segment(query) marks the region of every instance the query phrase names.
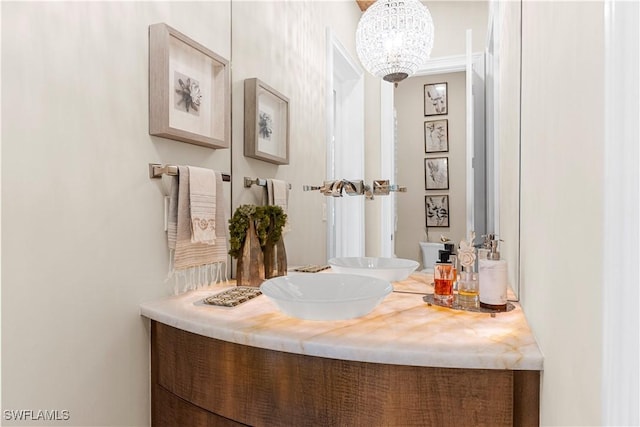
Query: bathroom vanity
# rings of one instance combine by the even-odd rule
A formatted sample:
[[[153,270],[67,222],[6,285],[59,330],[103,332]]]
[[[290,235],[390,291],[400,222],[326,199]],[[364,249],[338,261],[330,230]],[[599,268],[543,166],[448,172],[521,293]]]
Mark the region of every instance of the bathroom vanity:
[[[519,305],[512,311],[494,315],[453,310],[425,303],[422,296],[432,291],[430,275],[415,273],[407,280],[394,283],[394,291],[368,315],[357,319],[338,321],[306,321],[284,316],[264,294],[235,307],[211,306],[203,303],[204,298],[228,288],[227,284],[143,304],[140,313],[151,320],[152,426],[212,426],[217,425],[298,426],[535,426],[539,425],[539,385],[543,359]]]

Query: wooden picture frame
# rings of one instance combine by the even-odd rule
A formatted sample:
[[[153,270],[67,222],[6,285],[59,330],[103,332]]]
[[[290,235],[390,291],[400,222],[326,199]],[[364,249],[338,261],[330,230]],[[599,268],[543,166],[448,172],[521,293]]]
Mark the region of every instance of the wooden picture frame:
[[[425,213],[426,227],[450,227],[449,208],[449,195],[425,195]]]
[[[149,134],[211,148],[229,148],[231,132],[231,106],[229,61],[173,28],[163,23],[149,25]]]
[[[441,83],[424,84],[424,116],[447,115],[448,113],[448,85],[445,81]]]
[[[448,135],[448,119],[439,119],[441,120],[424,121],[425,153],[449,152]]]
[[[447,157],[438,157],[434,158],[425,158],[425,190],[440,190],[449,189],[449,182],[448,159]]]
[[[280,165],[289,164],[289,99],[278,91],[256,78],[245,79],[244,86],[244,106],[245,110],[244,119],[244,156]]]

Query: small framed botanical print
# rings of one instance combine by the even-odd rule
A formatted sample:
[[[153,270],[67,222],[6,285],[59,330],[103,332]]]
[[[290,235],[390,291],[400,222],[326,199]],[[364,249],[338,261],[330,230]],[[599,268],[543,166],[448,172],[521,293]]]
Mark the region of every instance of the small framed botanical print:
[[[448,105],[447,84],[445,81],[444,83],[424,84],[424,116],[444,115],[448,114]]]
[[[424,124],[425,153],[449,152],[448,139],[448,120],[446,119],[439,120],[425,121]]]
[[[426,195],[425,200],[426,227],[450,227],[449,214],[449,199],[448,195]]]
[[[440,157],[436,158],[425,158],[425,190],[438,190],[449,189],[448,164],[448,157]]]

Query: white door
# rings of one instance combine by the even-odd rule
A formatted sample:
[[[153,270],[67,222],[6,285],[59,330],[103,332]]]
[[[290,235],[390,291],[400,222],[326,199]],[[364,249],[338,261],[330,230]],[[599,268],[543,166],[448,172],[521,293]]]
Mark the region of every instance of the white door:
[[[389,180],[390,184],[404,185],[397,182],[396,147],[396,119],[394,105],[394,85],[381,79],[380,91],[381,89],[381,119],[380,123],[381,141],[380,151],[381,155],[381,170],[380,179]],[[393,191],[389,196],[381,197],[381,238],[380,257],[395,257],[395,234],[397,230],[397,214],[396,195]]]
[[[327,30],[327,180],[343,179],[354,180],[364,179],[364,72],[345,50],[330,29]],[[364,256],[365,240],[364,196],[346,196],[339,198],[327,197],[327,257]]]

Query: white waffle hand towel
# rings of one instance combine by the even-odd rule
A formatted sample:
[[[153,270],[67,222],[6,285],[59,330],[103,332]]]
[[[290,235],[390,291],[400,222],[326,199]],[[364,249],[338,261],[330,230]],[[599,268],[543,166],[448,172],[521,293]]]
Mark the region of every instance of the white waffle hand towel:
[[[285,181],[274,179],[267,179],[268,204],[280,206],[283,210],[286,214],[288,209],[289,184]]]
[[[214,171],[210,169],[189,166],[189,198],[191,222],[191,242],[211,245],[215,244],[216,234],[216,177]]]
[[[285,181],[274,179],[267,179],[267,196],[268,204],[271,205],[280,206],[286,215],[288,212],[289,184]],[[288,233],[291,229],[288,218],[283,230],[283,233]]]

